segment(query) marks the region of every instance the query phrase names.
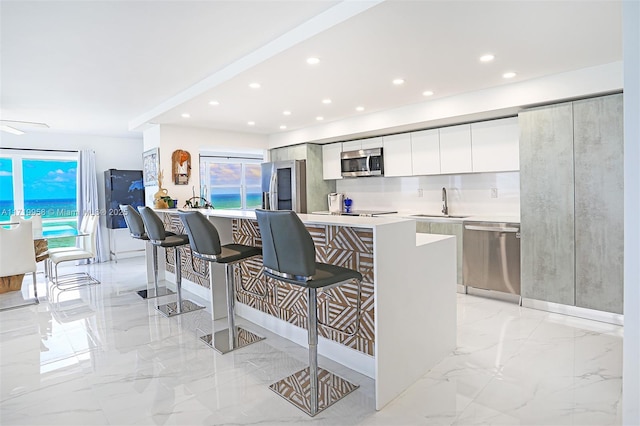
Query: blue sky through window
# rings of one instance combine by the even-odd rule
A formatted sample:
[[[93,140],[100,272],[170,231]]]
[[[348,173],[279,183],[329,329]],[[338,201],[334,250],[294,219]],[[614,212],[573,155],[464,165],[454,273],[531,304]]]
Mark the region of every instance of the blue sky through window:
[[[13,184],[12,161],[10,158],[0,158],[0,201],[13,201]]]
[[[76,198],[76,183],[77,161],[32,160],[24,159],[23,164],[24,200],[67,200]]]

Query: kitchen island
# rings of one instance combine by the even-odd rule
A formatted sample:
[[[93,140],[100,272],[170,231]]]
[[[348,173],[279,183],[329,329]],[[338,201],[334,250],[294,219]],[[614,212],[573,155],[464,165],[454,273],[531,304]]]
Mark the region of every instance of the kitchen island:
[[[359,270],[363,274],[361,323],[357,332],[350,337],[320,326],[319,354],[375,379],[376,408],[380,409],[437,364],[443,357],[456,348],[456,251],[455,236],[415,234],[415,221],[409,219],[380,217],[357,217],[299,214],[314,240],[318,261]],[[237,280],[236,297],[236,313],[242,317],[303,346],[307,346],[306,321],[306,295],[299,287],[265,277],[262,273],[262,257],[256,257],[243,262],[238,269],[243,283]],[[253,211],[220,210],[201,209],[202,213],[217,227],[223,244],[232,242],[260,246],[260,235]],[[319,321],[344,329],[352,325],[356,317],[356,283],[349,283],[320,293],[318,297]],[[193,261],[186,246],[183,258],[183,285],[189,292],[194,286],[208,287],[210,272],[215,283],[213,294],[214,312],[225,312],[223,290],[224,274],[220,265],[209,267],[194,257]],[[166,228],[180,233],[184,231],[176,210],[157,210],[163,218]],[[167,277],[171,282],[175,259],[171,250],[165,256]]]

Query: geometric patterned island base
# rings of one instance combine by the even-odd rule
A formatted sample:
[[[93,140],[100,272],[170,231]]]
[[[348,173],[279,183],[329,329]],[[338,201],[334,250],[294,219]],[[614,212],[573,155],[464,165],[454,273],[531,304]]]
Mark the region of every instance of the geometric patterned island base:
[[[310,416],[314,415],[322,411],[358,388],[360,386],[351,383],[344,379],[322,368],[318,368],[318,386],[319,390],[318,403],[318,410],[315,414],[311,414],[310,403],[310,385],[309,366],[269,386],[272,390]]]

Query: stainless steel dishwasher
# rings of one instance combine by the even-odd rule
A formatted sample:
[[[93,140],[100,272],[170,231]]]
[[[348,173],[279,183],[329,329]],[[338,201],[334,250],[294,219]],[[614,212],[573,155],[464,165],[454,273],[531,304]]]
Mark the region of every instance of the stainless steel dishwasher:
[[[463,237],[463,285],[481,289],[491,290],[520,295],[520,225],[516,223],[472,222],[463,222],[464,226]]]

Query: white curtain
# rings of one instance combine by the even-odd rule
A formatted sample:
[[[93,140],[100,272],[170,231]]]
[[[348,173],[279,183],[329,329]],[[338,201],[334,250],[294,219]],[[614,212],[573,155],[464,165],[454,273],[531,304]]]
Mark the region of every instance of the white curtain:
[[[84,215],[91,213],[99,213],[98,197],[97,178],[95,163],[95,152],[91,150],[81,150],[79,153],[78,172],[77,201],[78,205],[78,223],[80,224]],[[96,252],[96,261],[100,262],[104,261],[101,248],[102,244],[101,228],[99,225],[97,229]]]

